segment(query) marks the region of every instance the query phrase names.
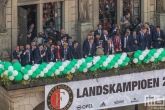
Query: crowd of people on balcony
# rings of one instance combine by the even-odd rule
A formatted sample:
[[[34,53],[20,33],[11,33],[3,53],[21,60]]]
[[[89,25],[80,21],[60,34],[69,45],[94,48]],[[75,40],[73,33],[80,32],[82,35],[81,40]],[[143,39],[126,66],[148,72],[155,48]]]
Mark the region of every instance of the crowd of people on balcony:
[[[23,66],[24,66],[28,64],[39,64],[43,62],[52,62],[70,60],[75,59],[79,59],[85,57],[91,57],[95,56],[98,49],[102,49],[104,53],[104,55],[109,55],[117,53],[126,52],[133,52],[137,50],[143,50],[148,49],[165,47],[165,36],[163,32],[163,30],[161,30],[159,26],[154,27],[149,24],[148,22],[144,23],[140,23],[138,18],[136,18],[134,23],[130,24],[128,19],[130,15],[130,13],[126,13],[121,19],[121,20],[120,24],[116,24],[116,25],[110,34],[106,29],[103,29],[101,24],[97,24],[97,30],[92,30],[90,31],[82,45],[77,41],[73,41],[71,36],[70,36],[64,32],[66,31],[63,29],[59,32],[53,28],[53,33],[50,33],[46,28],[43,33],[39,32],[37,37],[35,36],[33,32],[34,28],[34,24],[31,24],[27,34],[27,43],[25,47],[25,49],[23,45],[16,46],[15,50],[13,53],[13,58],[19,60]]]

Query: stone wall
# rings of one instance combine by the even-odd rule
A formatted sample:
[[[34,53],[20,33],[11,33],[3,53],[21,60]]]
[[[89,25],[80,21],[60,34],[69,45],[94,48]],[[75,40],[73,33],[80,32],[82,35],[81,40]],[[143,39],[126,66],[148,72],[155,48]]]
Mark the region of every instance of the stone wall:
[[[0,86],[0,110],[10,110],[10,100],[8,92],[3,88]]]

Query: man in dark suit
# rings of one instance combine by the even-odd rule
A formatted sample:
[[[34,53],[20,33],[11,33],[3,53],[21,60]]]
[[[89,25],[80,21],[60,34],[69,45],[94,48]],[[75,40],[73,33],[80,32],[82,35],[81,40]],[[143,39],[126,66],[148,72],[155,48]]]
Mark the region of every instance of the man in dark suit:
[[[93,30],[91,30],[90,33],[91,39],[92,37],[95,41],[95,34]]]
[[[50,54],[48,54],[48,62],[56,62],[56,52],[55,45],[53,44],[51,44],[50,49],[51,47]]]
[[[64,43],[67,43],[67,38],[65,35],[63,37],[62,35],[61,44],[63,47]]]
[[[16,45],[15,50],[13,53],[13,59],[15,59],[19,61],[20,61],[21,57],[22,51],[19,51],[19,46],[17,46]]]
[[[110,54],[114,53],[114,47],[113,43],[112,38],[110,38],[106,41],[108,42],[105,42],[104,49],[104,55],[112,55]]]
[[[147,29],[145,28],[143,28],[141,32],[139,32],[138,36],[139,34],[139,49],[142,50],[148,49],[147,46],[147,42],[148,42],[146,38],[147,36],[146,32],[147,34]]]
[[[150,26],[148,22],[147,21],[144,25],[146,29],[147,27],[148,34],[152,35],[151,36],[152,38],[153,31],[151,27],[150,29]]]
[[[131,34],[132,42],[132,51],[137,51],[139,48],[139,36],[137,35],[136,30],[134,30],[132,36]]]
[[[44,50],[46,54],[43,58],[43,62],[50,62],[48,61],[48,57],[51,53],[51,51],[50,46],[48,41],[45,41],[44,44]]]
[[[95,44],[97,50],[98,47],[99,48],[104,48],[105,42],[104,43],[103,39],[99,39],[99,40],[100,41]]]
[[[71,60],[71,50],[69,48],[68,44],[66,43],[65,42],[61,51],[62,61],[69,60]]]
[[[31,35],[30,39],[31,41],[36,37],[36,33],[34,28],[34,24],[32,23],[29,27],[28,31],[32,34]]]
[[[46,52],[45,52],[42,44],[39,44],[37,49],[35,49],[33,58],[34,64],[41,64],[43,61],[43,57],[46,56]]]
[[[132,41],[130,35],[129,37],[129,32],[125,32],[125,35],[121,37],[122,49],[123,52],[131,52]]]
[[[26,44],[26,48],[25,51],[22,52],[21,57],[21,62],[22,66],[26,66],[28,64],[32,64],[32,59],[33,61],[32,57],[33,58],[32,50],[30,49],[30,45],[28,44]]]
[[[148,28],[147,31],[147,38],[146,36],[147,44],[147,48],[150,49],[154,47],[151,45],[153,45],[152,38],[152,34],[150,34],[150,30]]]
[[[153,37],[154,43],[154,47],[156,48],[160,48],[165,46],[165,41],[164,43],[165,37],[163,30],[160,29],[160,26],[158,26],[157,25],[156,30],[154,33]]]
[[[99,41],[101,37],[99,33],[97,35],[96,33],[96,38],[94,40],[95,46],[98,42],[99,44]]]
[[[109,37],[108,32],[109,31],[105,30],[104,29],[102,37],[100,38],[102,38],[104,42],[108,42],[107,41]]]
[[[101,37],[103,34],[102,26],[103,25],[99,24],[97,25],[98,29],[94,31],[94,36],[97,36],[95,35],[99,33]]]
[[[57,40],[60,41],[61,41],[62,37],[62,36],[66,36],[68,42],[69,35],[65,33],[65,30],[63,29],[61,29],[61,31],[58,35]]]
[[[90,34],[89,33],[86,39],[83,43],[83,51],[84,51],[85,45],[88,44],[91,38]],[[83,52],[83,53],[84,53],[85,52]]]
[[[71,46],[71,51],[72,59],[81,59],[82,58],[82,54],[78,43],[77,41],[74,41],[72,48]]]
[[[86,44],[84,48],[84,52],[83,50],[84,54],[84,57],[92,57],[96,55],[96,47],[94,43],[94,40],[91,38],[89,42],[89,43]]]

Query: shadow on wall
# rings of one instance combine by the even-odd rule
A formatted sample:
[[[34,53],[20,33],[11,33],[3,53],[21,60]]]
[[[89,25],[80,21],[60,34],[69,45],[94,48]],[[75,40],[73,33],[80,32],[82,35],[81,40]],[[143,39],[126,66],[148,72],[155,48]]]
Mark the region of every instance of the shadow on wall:
[[[36,106],[33,110],[44,110],[45,106],[45,101]]]

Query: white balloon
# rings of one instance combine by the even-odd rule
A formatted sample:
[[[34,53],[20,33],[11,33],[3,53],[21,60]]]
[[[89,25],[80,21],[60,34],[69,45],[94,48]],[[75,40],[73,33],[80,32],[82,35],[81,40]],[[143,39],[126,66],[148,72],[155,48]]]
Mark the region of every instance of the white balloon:
[[[11,66],[9,66],[8,69],[9,71],[13,71],[15,69]]]
[[[148,55],[147,54],[147,52],[143,51],[142,54],[144,56]]]
[[[61,72],[57,69],[55,72],[55,75],[59,75],[60,73]]]
[[[127,53],[123,52],[125,53],[122,53],[122,55],[127,56]]]
[[[51,65],[52,68],[54,65],[54,63],[52,62],[48,63]]]
[[[50,70],[52,66],[49,64],[48,63],[46,67],[49,71]]]
[[[134,63],[138,63],[138,59],[136,58],[134,58],[133,61]]]
[[[29,69],[28,74],[30,77],[33,73],[33,71],[31,70],[30,71]]]
[[[149,63],[149,59],[146,63],[148,64]]]
[[[21,73],[22,71],[22,70],[26,67],[21,67]]]
[[[4,69],[4,65],[0,64],[0,68]]]
[[[48,69],[46,68],[44,68],[43,71],[44,73],[48,73]]]
[[[17,76],[18,75],[18,71],[14,70],[13,72],[13,76]]]
[[[111,61],[112,60],[108,57],[106,60],[107,63],[110,63]]]
[[[75,67],[75,69],[79,69],[80,65],[78,64],[76,64]]]
[[[36,67],[34,66],[32,66],[31,69],[33,72],[36,71]]]
[[[55,75],[53,74],[50,76],[53,77]]]
[[[114,68],[118,68],[118,64],[116,63],[114,66]]]
[[[159,49],[158,48],[157,52],[159,55],[163,52]]]
[[[144,56],[142,55],[140,55],[139,58],[140,60],[144,60]]]
[[[36,78],[39,78],[39,75],[36,75]]]
[[[119,59],[117,63],[120,65],[123,63],[123,60]]]
[[[41,77],[44,77],[44,72],[40,71],[42,72],[38,75]]]
[[[84,68],[83,71],[85,73],[89,70],[86,68]]]
[[[67,60],[64,62],[68,64],[67,65],[71,62]]]
[[[81,65],[82,64],[82,60],[78,60],[77,64]]]
[[[153,62],[154,62],[155,58],[153,57],[151,57],[150,61]]]
[[[105,60],[105,62],[103,62],[103,66],[106,67],[108,66],[108,64]]]
[[[68,65],[67,64],[66,62],[63,62],[62,65],[64,68]]]
[[[124,61],[126,58],[126,56],[125,55],[121,55],[120,59]]]
[[[162,51],[165,49],[161,48],[159,49]]]
[[[14,76],[9,76],[9,78],[12,82],[14,80]]]
[[[60,71],[63,71],[64,69],[63,65],[62,67],[61,65],[59,68]]]
[[[30,77],[26,74],[25,76],[24,74],[24,80],[28,80],[29,78]]]
[[[91,64],[92,62],[94,66],[96,63],[96,61],[92,60]]]
[[[5,74],[7,76],[9,71],[7,70],[5,70],[4,72],[4,76]]]
[[[156,52],[154,55],[154,58],[158,58],[159,56],[158,52],[157,54]]]
[[[80,60],[83,62],[85,62],[85,59],[83,58]]]
[[[67,74],[70,74],[70,71],[68,71]]]
[[[87,63],[87,68],[90,68],[92,65],[92,63]]]
[[[34,64],[34,65],[37,69],[39,65],[38,64]]]
[[[75,73],[75,69],[73,67],[71,70],[71,73]]]

